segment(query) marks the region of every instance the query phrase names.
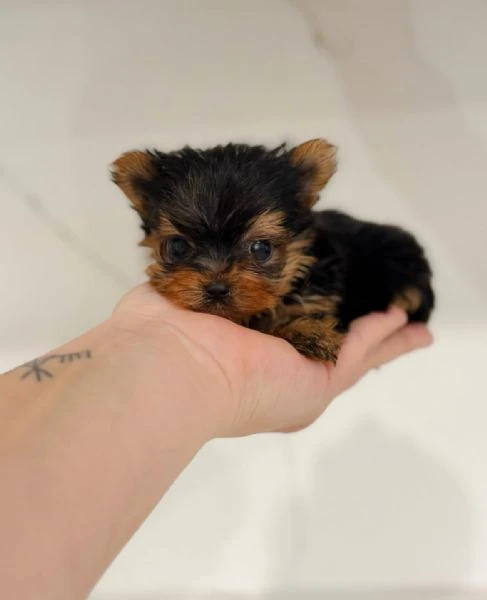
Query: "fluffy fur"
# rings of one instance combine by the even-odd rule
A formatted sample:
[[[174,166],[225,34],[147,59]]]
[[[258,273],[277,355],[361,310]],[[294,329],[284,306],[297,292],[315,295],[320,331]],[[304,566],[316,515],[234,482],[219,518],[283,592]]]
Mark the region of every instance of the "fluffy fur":
[[[112,180],[122,189],[141,218],[145,236],[141,244],[150,248],[154,262],[146,269],[152,285],[162,294],[184,308],[219,315],[286,339],[300,352],[313,359],[335,361],[345,331],[352,320],[373,311],[383,311],[394,302],[406,309],[411,321],[427,321],[435,302],[431,284],[431,270],[422,248],[411,234],[397,227],[360,221],[337,211],[313,211],[312,207],[336,169],[336,148],[324,140],[315,139],[292,149],[232,144],[201,150],[186,147],[176,152],[134,151],[123,154],[112,165]]]

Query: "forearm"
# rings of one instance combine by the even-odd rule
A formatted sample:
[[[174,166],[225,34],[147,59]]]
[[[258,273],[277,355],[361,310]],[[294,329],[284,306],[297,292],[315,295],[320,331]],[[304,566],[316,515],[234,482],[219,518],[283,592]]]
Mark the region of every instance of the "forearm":
[[[53,352],[57,355],[81,354],[70,362],[59,362],[54,358],[43,365],[52,374],[40,380],[32,374],[22,378],[29,369],[19,368],[0,378],[0,477],[3,484],[0,499],[1,560],[4,571],[2,588],[6,596],[19,598],[81,598],[85,595],[180,472],[204,443],[214,434],[216,423],[212,413],[214,398],[206,398],[211,370],[196,360],[183,342],[169,329],[154,340],[119,330],[109,322]],[[170,349],[160,361],[165,348]]]

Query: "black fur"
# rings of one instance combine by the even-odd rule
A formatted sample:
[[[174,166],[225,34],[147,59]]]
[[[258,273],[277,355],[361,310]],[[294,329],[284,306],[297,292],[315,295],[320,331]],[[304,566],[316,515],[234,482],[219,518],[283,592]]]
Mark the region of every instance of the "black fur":
[[[301,294],[337,295],[340,299],[337,315],[344,330],[352,320],[371,312],[386,310],[399,292],[409,288],[417,288],[422,294],[423,301],[419,309],[410,315],[410,320],[427,322],[434,305],[434,295],[431,285],[431,269],[422,248],[411,234],[398,227],[365,222],[333,210],[314,212],[315,242],[311,252],[319,260],[312,266],[308,281],[302,286]]]
[[[143,226],[146,231],[157,227],[158,215],[162,211],[184,233],[204,249],[220,243],[223,251],[231,251],[235,242],[244,232],[250,220],[266,211],[280,209],[286,214],[286,226],[295,233],[307,228],[311,221],[311,216],[299,200],[309,171],[291,167],[289,153],[283,145],[271,150],[261,146],[250,146],[242,144],[229,144],[202,151],[186,147],[179,151],[168,153],[150,151],[155,176],[150,180],[140,179],[136,184],[145,199],[147,215]]]

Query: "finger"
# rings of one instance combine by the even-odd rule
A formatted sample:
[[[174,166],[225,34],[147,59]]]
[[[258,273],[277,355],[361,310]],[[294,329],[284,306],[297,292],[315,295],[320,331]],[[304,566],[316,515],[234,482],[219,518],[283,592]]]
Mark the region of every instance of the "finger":
[[[285,434],[296,433],[300,431],[301,431],[309,426],[309,423],[305,425],[297,426],[280,429],[275,431],[275,433],[281,433]]]
[[[338,358],[336,378],[340,379],[342,375],[342,371],[348,372],[351,366],[362,367],[364,359],[370,352],[384,340],[391,336],[394,332],[402,328],[407,321],[407,314],[397,307],[393,307],[385,313],[372,313],[355,320],[351,324]]]
[[[372,350],[368,354],[366,362],[368,369],[378,367],[397,358],[402,355],[421,348],[431,345],[433,339],[431,333],[424,325],[415,323],[416,324],[410,324],[393,334]]]
[[[369,369],[369,361],[372,361],[372,353],[387,339],[403,328],[407,320],[407,314],[402,310],[396,307],[391,307],[387,312],[369,314],[352,322],[340,353],[330,386],[335,396],[357,382]]]
[[[348,339],[352,338],[350,343],[357,343],[367,349],[371,348],[377,345],[406,324],[408,318],[406,312],[397,307],[393,306],[387,312],[381,313],[373,313],[357,319],[351,323]]]

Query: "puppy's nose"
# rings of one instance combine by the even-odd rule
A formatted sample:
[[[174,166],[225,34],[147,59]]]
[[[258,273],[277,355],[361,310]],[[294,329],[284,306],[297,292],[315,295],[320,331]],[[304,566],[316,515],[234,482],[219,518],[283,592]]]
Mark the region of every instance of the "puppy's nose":
[[[208,296],[215,300],[222,300],[229,294],[230,288],[228,284],[221,282],[214,282],[207,285],[205,289]]]

